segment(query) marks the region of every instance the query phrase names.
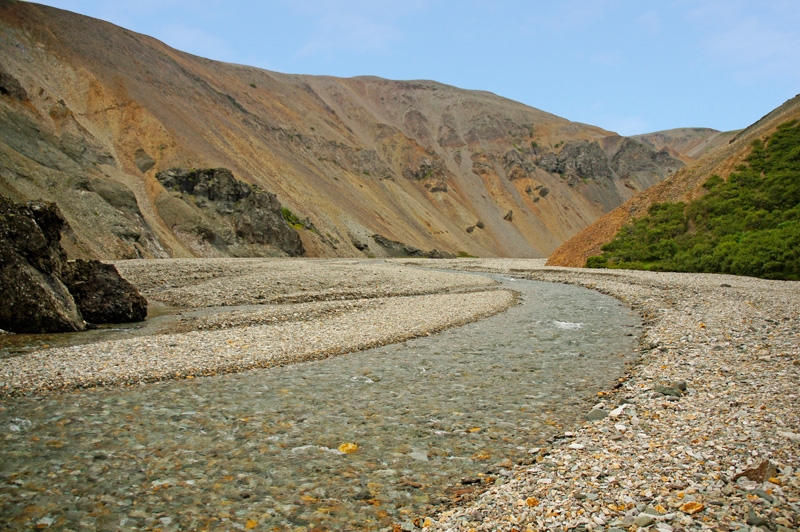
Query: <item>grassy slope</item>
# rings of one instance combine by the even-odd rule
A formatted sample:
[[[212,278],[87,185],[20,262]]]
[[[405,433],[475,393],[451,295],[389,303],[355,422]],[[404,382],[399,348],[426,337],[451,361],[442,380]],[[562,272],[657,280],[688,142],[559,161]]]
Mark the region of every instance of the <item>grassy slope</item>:
[[[715,173],[726,180],[738,165],[742,164],[750,152],[750,147],[753,140],[765,138],[773,133],[779,125],[793,119],[800,119],[800,95],[785,103],[740,133],[727,144],[707,154],[693,164],[685,167],[664,181],[648,189],[607,214],[560,246],[550,255],[547,264],[553,266],[583,267],[588,257],[601,254],[601,247],[613,239],[621,227],[635,219],[647,215],[648,209],[652,203],[689,201],[706,193],[702,185]]]

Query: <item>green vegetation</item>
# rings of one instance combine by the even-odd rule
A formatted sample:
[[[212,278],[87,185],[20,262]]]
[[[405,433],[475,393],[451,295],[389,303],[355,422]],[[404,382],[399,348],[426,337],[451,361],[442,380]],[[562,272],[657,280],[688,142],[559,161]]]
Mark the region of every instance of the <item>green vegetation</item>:
[[[281,212],[285,221],[292,227],[296,229],[308,229],[308,225],[306,221],[301,219],[294,214],[289,208],[285,207],[281,207]]]
[[[457,253],[457,257],[460,258],[479,258],[476,256],[472,255],[465,251],[460,251]]]
[[[586,266],[670,271],[726,273],[776,279],[800,280],[800,122],[796,120],[783,124],[766,142],[754,141],[750,155],[726,181],[714,174],[703,186],[709,191],[702,197],[687,203],[660,203],[651,205],[647,215],[621,228],[613,241],[603,246],[601,255],[588,258]]]

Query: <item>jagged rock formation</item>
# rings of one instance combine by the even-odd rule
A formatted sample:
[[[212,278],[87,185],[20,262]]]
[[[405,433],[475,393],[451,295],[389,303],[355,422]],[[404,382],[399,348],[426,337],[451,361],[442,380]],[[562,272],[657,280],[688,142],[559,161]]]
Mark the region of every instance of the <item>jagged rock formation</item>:
[[[136,289],[119,276],[115,267],[94,261],[67,262],[65,252],[60,244],[61,232],[69,227],[55,204],[42,202],[31,202],[27,204],[17,204],[0,195],[0,301],[0,329],[13,332],[28,333],[81,331],[87,327],[85,319],[93,323],[136,321],[143,320],[147,312],[147,302]]]
[[[303,243],[297,233],[284,218],[281,205],[275,195],[263,190],[259,187],[236,180],[230,170],[224,168],[192,170],[174,168],[156,174],[156,178],[166,191],[157,198],[155,205],[160,216],[175,234],[183,238],[187,245],[197,247],[198,251],[210,254],[206,248],[211,248],[222,256],[266,256],[284,254],[297,257],[304,253]]]
[[[673,172],[684,166],[682,162],[674,158],[665,150],[657,151],[649,146],[628,138],[610,136],[599,141],[568,141],[559,152],[547,152],[541,155],[538,164],[547,171],[559,174],[573,186],[577,185],[582,180],[592,179],[601,181],[619,179],[635,188],[635,183],[644,176],[649,176],[648,186],[660,181]]]
[[[308,256],[388,256],[389,251],[378,245],[363,247],[377,233],[417,249],[434,249],[483,256],[545,257],[560,243],[608,211],[665,176],[678,163],[667,156],[645,156],[622,146],[622,138],[598,127],[579,124],[486,92],[463,90],[430,81],[392,81],[371,77],[344,79],[283,74],[207,60],[176,51],[155,40],[94,19],[26,2],[1,2],[0,7],[0,191],[16,200],[39,199],[57,202],[72,229],[63,240],[70,257],[115,258],[268,254],[268,246],[237,237],[236,213],[201,208],[176,196],[168,197],[156,174],[175,167],[228,168],[241,180],[271,192],[300,219],[310,222],[296,229]],[[293,254],[299,248],[269,245],[270,250]],[[463,231],[477,219],[486,225],[482,231]],[[513,210],[513,221],[503,220]]]

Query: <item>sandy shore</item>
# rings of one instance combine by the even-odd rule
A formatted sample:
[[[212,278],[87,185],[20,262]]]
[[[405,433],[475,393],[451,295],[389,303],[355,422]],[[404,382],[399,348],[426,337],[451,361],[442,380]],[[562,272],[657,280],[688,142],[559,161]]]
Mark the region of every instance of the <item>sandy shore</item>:
[[[733,276],[545,268],[539,262],[519,260],[461,260],[450,263],[452,268],[496,271],[534,279],[582,285],[615,296],[640,312],[647,322],[641,361],[618,387],[601,395],[590,417],[596,419],[565,433],[548,449],[535,450],[537,463],[515,470],[512,477],[487,484],[488,488],[480,497],[422,520],[429,530],[465,531],[474,530],[656,530],[664,532],[683,530],[798,530],[800,519],[800,283],[770,281]]]

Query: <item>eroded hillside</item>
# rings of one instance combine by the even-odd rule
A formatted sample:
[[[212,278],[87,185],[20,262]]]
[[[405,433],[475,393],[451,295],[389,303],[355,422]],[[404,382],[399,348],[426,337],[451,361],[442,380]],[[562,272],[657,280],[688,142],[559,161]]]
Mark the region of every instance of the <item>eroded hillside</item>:
[[[684,164],[667,152],[592,126],[576,123],[486,92],[462,90],[430,81],[392,81],[370,77],[345,79],[281,74],[244,66],[216,62],[179,52],[154,39],[90,18],[29,3],[0,1],[0,192],[14,200],[43,199],[57,202],[73,230],[64,242],[71,255],[107,258],[226,255],[229,247],[207,245],[208,230],[195,230],[158,207],[177,193],[166,189],[155,175],[169,169],[228,168],[234,177],[273,194],[293,219],[306,221],[296,227],[308,256],[386,256],[392,253],[382,242],[396,241],[418,249],[487,256],[542,257],[600,216],[679,169]],[[278,246],[263,246],[249,253],[263,255],[286,253]]]
[[[600,254],[602,246],[612,240],[622,226],[647,214],[648,209],[652,203],[689,201],[702,195],[707,191],[702,186],[713,174],[725,179],[738,167],[743,163],[751,151],[753,140],[763,140],[776,131],[779,125],[794,119],[800,118],[800,94],[785,103],[752,125],[738,133],[725,144],[705,155],[692,164],[685,167],[664,181],[633,198],[600,219],[560,246],[548,259],[547,265],[579,267],[584,266],[588,257]]]

